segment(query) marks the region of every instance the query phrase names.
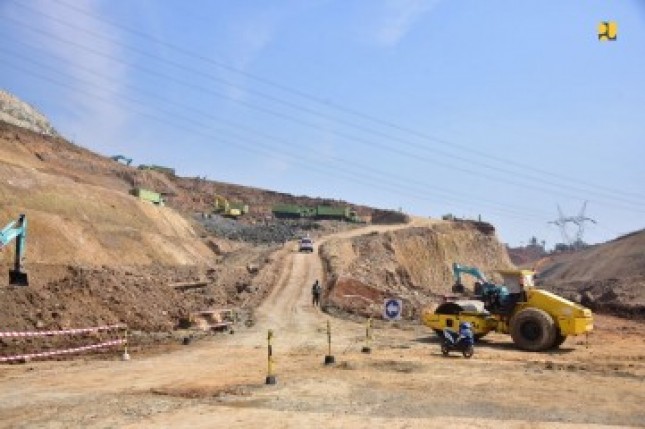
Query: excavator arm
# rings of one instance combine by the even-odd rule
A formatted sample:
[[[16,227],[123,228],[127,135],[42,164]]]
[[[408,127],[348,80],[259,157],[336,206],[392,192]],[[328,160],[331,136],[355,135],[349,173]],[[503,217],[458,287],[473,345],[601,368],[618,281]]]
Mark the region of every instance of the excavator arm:
[[[466,266],[455,263],[453,263],[452,267],[453,271],[453,275],[455,282],[453,286],[452,291],[457,293],[461,293],[465,292],[465,288],[461,280],[461,274],[468,274],[474,277],[478,280],[483,284],[487,284],[488,282],[485,276],[478,268]]]
[[[14,269],[9,271],[9,285],[28,286],[28,278],[26,273],[23,268],[22,261],[24,256],[26,241],[26,234],[27,222],[25,214],[20,214],[18,221],[13,221],[6,225],[0,232],[0,250],[15,240],[16,244],[15,249],[15,256]]]
[[[478,268],[466,266],[455,263],[453,263],[453,274],[455,279],[455,283],[461,283],[461,274],[468,274],[485,283],[487,280],[485,276]]]
[[[456,293],[465,293],[465,288],[461,280],[461,274],[468,274],[476,278],[480,283],[475,285],[474,294],[485,302],[487,309],[491,309],[502,306],[508,298],[509,293],[507,288],[502,285],[497,285],[487,280],[486,276],[476,267],[464,266],[453,262],[453,273],[455,280],[452,290]]]

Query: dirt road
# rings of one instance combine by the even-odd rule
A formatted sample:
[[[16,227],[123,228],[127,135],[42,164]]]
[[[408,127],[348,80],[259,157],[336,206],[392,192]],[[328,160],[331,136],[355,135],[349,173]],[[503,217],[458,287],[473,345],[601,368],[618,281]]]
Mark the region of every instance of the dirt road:
[[[271,294],[257,311],[258,323],[233,335],[221,335],[158,355],[133,355],[131,362],[117,360],[31,363],[25,365],[0,367],[0,426],[5,427],[227,427],[272,428],[295,427],[386,427],[390,428],[453,427],[582,427],[618,425],[642,426],[645,422],[645,343],[640,335],[642,324],[606,317],[597,317],[597,329],[586,346],[583,339],[569,339],[559,352],[535,354],[515,351],[506,336],[492,335],[477,347],[475,356],[468,361],[460,356],[442,357],[435,339],[425,327],[410,324],[399,327],[378,324],[372,354],[361,354],[364,325],[331,318],[310,305],[310,286],[315,278],[322,278],[322,266],[315,254],[300,254],[287,247],[274,256],[282,275]],[[275,331],[274,350],[278,385],[265,386],[267,328]],[[325,327],[327,320],[332,320],[334,366],[325,367],[322,360],[327,353]]]

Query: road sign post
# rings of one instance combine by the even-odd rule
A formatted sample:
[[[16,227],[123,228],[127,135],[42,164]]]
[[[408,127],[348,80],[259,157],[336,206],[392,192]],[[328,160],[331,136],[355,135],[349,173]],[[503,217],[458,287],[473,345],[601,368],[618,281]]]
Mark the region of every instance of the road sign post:
[[[384,307],[383,316],[385,320],[400,320],[402,312],[402,300],[398,299],[391,298],[384,301]]]

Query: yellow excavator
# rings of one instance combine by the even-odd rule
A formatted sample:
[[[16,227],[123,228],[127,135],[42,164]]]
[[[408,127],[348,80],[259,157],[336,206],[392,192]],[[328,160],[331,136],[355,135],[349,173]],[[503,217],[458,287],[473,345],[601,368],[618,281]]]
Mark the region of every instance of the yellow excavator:
[[[235,219],[247,213],[248,213],[249,209],[248,205],[241,203],[231,203],[225,198],[219,195],[215,195],[214,198],[213,208],[213,212],[220,214],[223,216],[230,217]]]
[[[503,285],[497,285],[489,281],[479,269],[454,263],[452,268],[455,281],[453,292],[470,295],[470,299],[448,299],[437,307],[435,311],[424,310],[421,317],[423,323],[439,334],[446,328],[456,329],[461,322],[471,322],[476,340],[491,332],[510,334],[513,341],[518,348],[529,351],[542,351],[559,347],[568,336],[590,333],[593,328],[593,318],[590,310],[555,294],[535,287],[533,281],[535,272],[530,270],[498,270],[504,279]],[[469,274],[477,279],[473,293],[468,293],[461,280],[461,274]]]

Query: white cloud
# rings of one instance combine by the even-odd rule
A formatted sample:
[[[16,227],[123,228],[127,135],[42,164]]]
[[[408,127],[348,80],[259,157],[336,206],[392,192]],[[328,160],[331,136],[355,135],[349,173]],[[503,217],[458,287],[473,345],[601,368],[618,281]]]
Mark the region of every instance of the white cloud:
[[[375,41],[380,45],[387,47],[393,47],[399,43],[413,27],[421,17],[429,12],[438,4],[440,0],[385,0],[383,4],[381,16],[377,19],[374,37]]]
[[[45,34],[22,29],[19,36],[26,42],[52,54],[58,61],[49,64],[70,78],[71,87],[62,87],[66,98],[61,101],[59,110],[71,112],[71,116],[59,116],[54,126],[69,137],[73,137],[77,143],[108,152],[124,130],[128,118],[127,109],[122,107],[121,96],[126,93],[124,86],[128,73],[127,67],[112,58],[120,59],[124,58],[123,49],[118,45],[120,41],[117,29],[93,16],[101,17],[101,2],[83,2],[81,6],[71,5],[86,10],[88,14],[79,13],[61,3],[44,0],[37,0],[29,3],[29,8],[15,7],[13,14],[17,19],[29,23],[28,27],[38,29]],[[56,80],[61,80],[57,73],[51,75]],[[89,47],[94,53],[78,46]],[[33,12],[29,9],[37,10],[42,13]]]

